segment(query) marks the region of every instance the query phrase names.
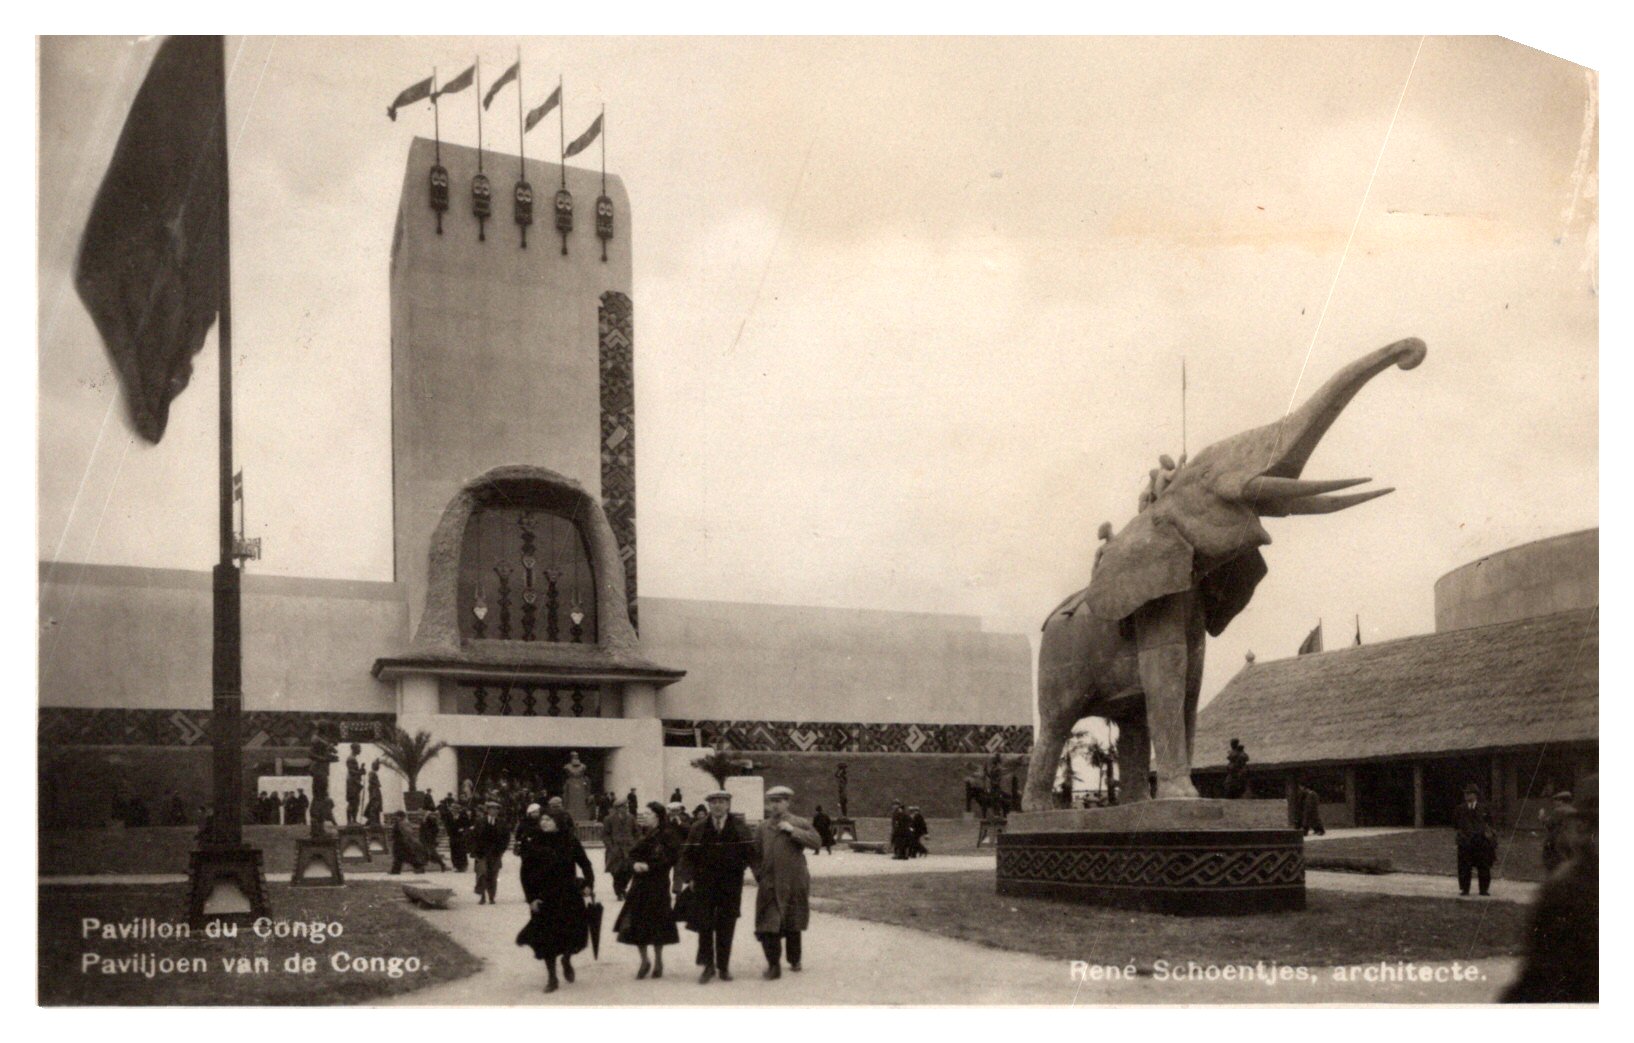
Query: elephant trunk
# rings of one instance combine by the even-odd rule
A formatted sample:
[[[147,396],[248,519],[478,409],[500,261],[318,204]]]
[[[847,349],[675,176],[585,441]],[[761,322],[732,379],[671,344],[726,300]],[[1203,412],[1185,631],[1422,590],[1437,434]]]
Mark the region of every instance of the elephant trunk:
[[[1298,478],[1314,450],[1337,417],[1366,383],[1393,364],[1406,371],[1415,368],[1426,357],[1427,347],[1420,338],[1407,338],[1363,356],[1339,371],[1304,403],[1281,421],[1276,447],[1270,465],[1261,473],[1271,477]]]

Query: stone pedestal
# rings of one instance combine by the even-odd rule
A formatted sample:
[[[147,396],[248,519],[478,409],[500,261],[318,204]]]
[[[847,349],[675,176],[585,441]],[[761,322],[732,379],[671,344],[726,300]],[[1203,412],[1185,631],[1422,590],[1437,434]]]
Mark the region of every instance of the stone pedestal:
[[[372,862],[373,849],[369,832],[369,828],[363,825],[346,825],[338,828],[336,843],[341,862],[347,864],[362,864]]]
[[[1304,909],[1305,901],[1303,837],[1286,825],[1286,804],[1279,800],[1194,800],[1150,800],[1105,808],[1011,814],[998,843],[997,890],[1000,894],[1040,897],[1182,915],[1227,915]]]
[[[263,871],[261,850],[247,847],[219,847],[207,845],[192,852],[190,858],[189,924],[200,929],[211,921],[218,920],[245,925],[271,913]]]
[[[855,841],[857,837],[857,831],[854,819],[847,817],[837,817],[832,820],[833,835],[836,843]]]
[[[383,857],[389,854],[389,840],[387,832],[382,824],[365,825],[366,836],[371,856],[377,854]]]
[[[327,836],[322,838],[308,837],[298,839],[294,871],[291,880],[292,886],[340,886],[344,884],[339,845],[335,838]]]

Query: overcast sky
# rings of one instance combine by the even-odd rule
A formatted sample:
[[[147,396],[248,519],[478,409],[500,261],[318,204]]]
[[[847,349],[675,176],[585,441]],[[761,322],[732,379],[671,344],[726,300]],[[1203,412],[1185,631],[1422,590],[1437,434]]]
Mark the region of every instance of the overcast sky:
[[[1033,632],[1059,599],[1086,582],[1099,522],[1123,526],[1157,454],[1181,452],[1180,365],[1187,360],[1189,449],[1273,420],[1353,357],[1408,335],[1429,343],[1423,367],[1381,374],[1348,408],[1305,469],[1307,477],[1371,476],[1397,493],[1335,516],[1270,520],[1269,574],[1251,606],[1211,648],[1204,690],[1211,697],[1253,649],[1262,660],[1289,655],[1320,617],[1330,647],[1350,641],[1356,615],[1368,642],[1430,631],[1434,579],[1481,554],[1598,523],[1595,85],[1584,69],[1501,39],[1419,38],[1226,39],[523,39],[529,105],[563,74],[570,136],[607,104],[609,166],[629,188],[635,260],[638,509],[642,595],[975,613],[996,629]],[[447,75],[480,56],[490,78],[515,56],[513,39],[229,39],[238,455],[248,474],[251,534],[266,538],[259,573],[383,580],[391,578],[388,248],[409,140],[432,129],[425,105],[386,120],[385,104],[435,65]],[[215,559],[215,364],[212,338],[158,448],[135,439],[102,345],[71,284],[71,264],[91,199],[157,41],[45,40],[40,77],[40,559],[206,569]],[[445,104],[444,139],[475,144],[472,94]],[[514,151],[515,127],[490,125],[490,146]],[[529,137],[534,156],[555,146],[549,125]]]

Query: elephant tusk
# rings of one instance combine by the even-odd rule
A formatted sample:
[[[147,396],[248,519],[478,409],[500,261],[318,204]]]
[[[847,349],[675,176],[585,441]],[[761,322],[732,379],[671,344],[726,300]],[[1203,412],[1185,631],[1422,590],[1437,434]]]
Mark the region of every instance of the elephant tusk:
[[[1394,491],[1393,486],[1380,489],[1342,496],[1316,496],[1299,499],[1281,505],[1289,515],[1300,515],[1333,513],[1388,494]]]
[[[1241,499],[1248,502],[1276,501],[1289,500],[1345,489],[1368,482],[1371,478],[1361,478],[1337,480],[1306,480],[1262,475],[1249,480],[1243,486]]]

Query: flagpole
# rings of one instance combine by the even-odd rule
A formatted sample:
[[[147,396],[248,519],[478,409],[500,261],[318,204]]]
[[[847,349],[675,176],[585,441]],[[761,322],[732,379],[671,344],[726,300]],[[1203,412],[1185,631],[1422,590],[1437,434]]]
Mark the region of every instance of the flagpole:
[[[517,84],[519,143],[519,180],[526,181],[525,168],[525,141],[523,89],[523,83],[520,62],[520,46],[517,45]]]
[[[211,770],[212,806],[208,832],[190,856],[188,918],[191,926],[203,927],[216,918],[245,923],[272,913],[264,882],[261,852],[242,843],[242,668],[241,575],[233,526],[232,307],[230,247],[230,172],[226,102],[226,36],[215,54],[220,62],[219,95],[211,148],[217,149],[220,166],[217,193],[220,278],[217,323],[218,349],[218,513],[219,559],[212,572]],[[236,888],[238,897],[216,900]]]
[[[559,85],[558,89],[561,94],[558,106],[559,118],[559,148],[560,166],[561,188],[566,190],[565,165],[565,91],[562,91],[563,85],[563,79],[559,73]]]
[[[479,157],[478,174],[484,173],[483,159],[482,110],[482,83],[480,75],[480,56],[476,56],[474,63],[475,75],[473,97],[476,104],[477,113]]]
[[[435,66],[433,70],[431,99],[434,109],[435,162],[437,166],[441,166],[440,147],[440,107],[438,102],[437,71]]]
[[[605,118],[605,104],[603,103],[601,110],[601,129],[600,133],[601,143],[601,194],[606,195],[606,146],[607,130]]]

